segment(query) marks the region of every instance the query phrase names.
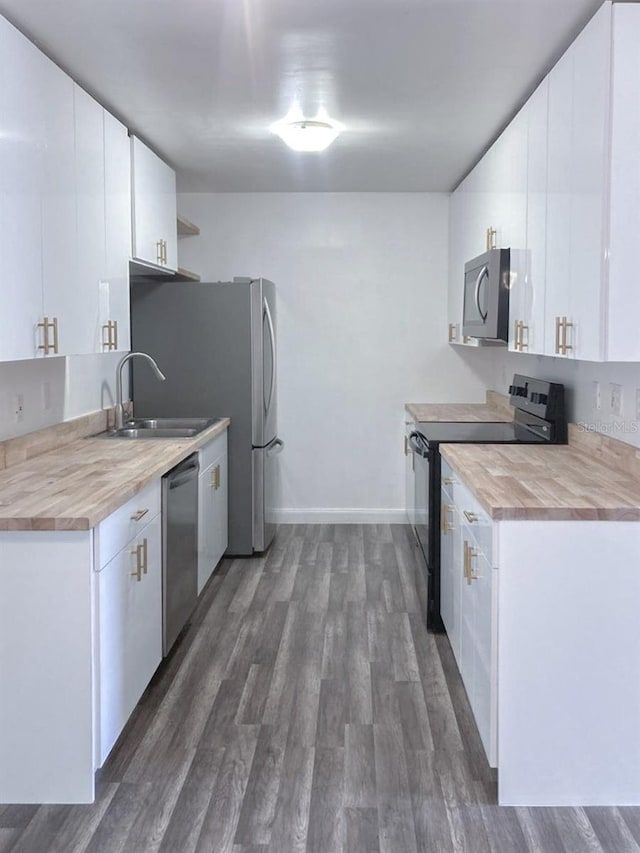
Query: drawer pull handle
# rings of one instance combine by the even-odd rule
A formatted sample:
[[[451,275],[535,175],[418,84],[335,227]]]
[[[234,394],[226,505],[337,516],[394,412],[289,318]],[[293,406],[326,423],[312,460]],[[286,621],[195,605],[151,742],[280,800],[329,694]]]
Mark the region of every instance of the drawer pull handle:
[[[146,536],[143,540],[141,547],[142,555],[142,569],[144,574],[146,575],[148,571],[148,542]]]
[[[131,516],[131,520],[132,520],[136,522],[141,520],[144,516],[148,514],[149,509],[141,509],[143,510],[138,510],[135,514]]]
[[[469,511],[464,510],[463,513],[465,517],[469,523],[474,523],[478,521],[479,517],[476,513]]]

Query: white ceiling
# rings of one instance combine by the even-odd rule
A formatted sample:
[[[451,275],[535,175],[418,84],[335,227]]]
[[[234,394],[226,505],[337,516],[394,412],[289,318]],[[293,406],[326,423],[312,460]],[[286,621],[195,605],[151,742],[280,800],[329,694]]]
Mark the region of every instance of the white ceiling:
[[[602,0],[0,0],[0,10],[74,77],[178,169],[179,188],[188,191],[435,191],[452,189],[477,160]],[[295,154],[267,129],[287,112],[296,97],[306,114],[322,106],[348,127],[342,136],[323,154]]]

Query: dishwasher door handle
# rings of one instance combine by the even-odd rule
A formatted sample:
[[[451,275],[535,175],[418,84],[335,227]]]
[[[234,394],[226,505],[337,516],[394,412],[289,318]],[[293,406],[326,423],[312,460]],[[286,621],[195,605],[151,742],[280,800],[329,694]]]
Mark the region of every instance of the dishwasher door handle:
[[[194,468],[187,469],[179,475],[175,477],[171,477],[169,480],[169,489],[172,490],[181,486],[193,480],[197,475],[198,467],[192,467]]]

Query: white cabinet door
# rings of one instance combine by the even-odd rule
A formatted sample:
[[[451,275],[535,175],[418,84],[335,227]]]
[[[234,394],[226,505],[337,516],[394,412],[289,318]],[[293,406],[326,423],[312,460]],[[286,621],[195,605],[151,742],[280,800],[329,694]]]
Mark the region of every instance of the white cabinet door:
[[[74,84],[76,245],[75,263],[65,277],[49,279],[45,268],[44,293],[45,315],[57,317],[58,327],[59,354],[84,354],[102,351],[99,311],[99,283],[103,274],[105,245],[104,168],[104,139],[103,108],[83,90]]]
[[[608,107],[610,75],[610,4],[605,3],[549,74],[546,290],[546,354],[590,360],[602,359],[604,339],[602,315],[605,214],[605,161],[607,150]]]
[[[98,581],[100,733],[99,764],[103,763],[161,660],[162,654],[162,586],[161,563],[161,522],[158,514],[144,529],[99,572]]]
[[[214,489],[213,472],[213,464],[199,474],[198,488],[198,595],[201,593],[212,573],[215,566],[213,561],[215,548],[215,538],[216,534],[215,519]]]
[[[497,617],[494,599],[493,569],[483,555],[475,547],[470,556],[470,566],[472,581],[472,592],[474,599],[474,678],[471,704],[476,722],[487,757],[491,766],[496,766],[496,722],[497,680]]]
[[[216,533],[214,551],[214,567],[220,560],[228,547],[228,457],[226,450],[213,466],[218,468],[216,478],[217,488],[214,489],[214,512]]]
[[[600,360],[603,356],[603,313],[602,308],[605,232],[605,163],[608,155],[609,99],[611,60],[611,5],[604,4],[573,44],[572,151],[571,163],[570,314],[573,327],[567,337],[572,348],[567,354],[581,360]]]
[[[640,149],[640,101],[637,94],[640,89],[640,6],[636,4],[614,4],[613,9],[613,32],[614,58],[612,70],[612,105],[609,246],[609,266],[607,286],[608,310],[607,361],[640,361],[640,336],[638,332],[638,318],[640,314],[640,289],[637,284],[638,228],[640,221],[640,170],[638,166],[638,153]]]
[[[549,74],[548,119],[547,200],[546,233],[546,270],[545,353],[550,355],[559,354],[560,332],[559,325],[563,317],[570,317],[569,283],[570,279],[571,219],[572,202],[571,195],[572,126],[573,92],[573,55],[568,51],[559,61]]]
[[[227,548],[228,542],[228,498],[227,475],[227,454],[226,449],[199,475],[199,514],[198,537],[198,594],[200,594]]]
[[[461,631],[461,596],[460,533],[460,519],[451,498],[445,489],[442,489],[441,500],[441,615],[455,659],[460,667]]]
[[[527,140],[527,116],[526,109],[522,109],[504,131],[491,149],[490,206],[486,213],[487,227],[491,226],[496,232],[496,247],[523,250],[526,240]]]
[[[100,286],[100,324],[102,332],[102,350],[111,349],[128,351],[130,346],[129,297],[129,258],[131,254],[131,173],[130,144],[127,128],[105,110],[104,117],[105,210],[105,262],[104,279]],[[109,321],[117,325],[111,329],[111,348],[108,343],[110,330],[103,328]]]
[[[171,272],[177,270],[177,217],[175,172],[136,137],[131,137],[131,144],[133,225],[132,232],[132,258]]]
[[[527,131],[526,232],[525,248],[510,295],[510,325],[509,346],[511,350],[539,354],[545,354],[545,302],[546,254],[547,174],[548,97],[549,86],[548,78],[545,78],[526,104]]]
[[[74,322],[73,315],[68,313],[74,301],[78,255],[76,193],[76,166],[75,155],[76,137],[74,121],[74,82],[53,63],[42,55],[43,88],[42,107],[45,124],[46,143],[43,153],[44,162],[42,198],[42,248],[44,315],[51,319],[56,318],[58,325],[59,352],[63,354],[65,342],[71,344],[74,340],[70,324]],[[49,332],[50,343],[54,343],[53,334]]]
[[[37,354],[37,324],[42,318],[42,262],[41,221],[42,157],[44,149],[45,134],[42,104],[42,55],[20,33],[5,20],[0,17],[0,60],[3,72],[0,76],[0,115],[5,126],[0,146],[0,255],[2,259],[2,278],[3,308],[0,312],[0,360],[32,358]]]

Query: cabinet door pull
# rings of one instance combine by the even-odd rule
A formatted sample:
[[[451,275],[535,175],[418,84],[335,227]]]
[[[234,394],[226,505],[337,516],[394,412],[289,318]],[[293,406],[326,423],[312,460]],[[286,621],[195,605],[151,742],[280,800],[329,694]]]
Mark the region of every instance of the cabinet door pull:
[[[572,350],[573,346],[567,343],[567,328],[573,328],[573,323],[568,322],[566,316],[564,316],[561,323],[562,329],[562,353],[566,355],[568,350]]]
[[[136,522],[141,520],[143,517],[147,515],[149,510],[148,509],[143,509],[139,510],[131,516],[131,520]]]
[[[53,350],[54,354],[58,354],[59,350],[58,341],[58,318],[54,316],[52,325],[53,329]]]
[[[449,521],[447,515],[449,512],[453,513],[453,507],[447,504],[443,504],[441,511],[441,529],[442,533],[446,535],[446,534],[454,529],[454,525]]]
[[[448,343],[455,342],[457,339],[457,324],[453,323],[448,323]]]
[[[163,243],[162,238],[156,242],[157,256],[157,261],[158,265],[162,265],[163,261]]]
[[[555,354],[561,354],[561,319],[559,316],[555,316]]]
[[[478,521],[479,517],[476,513],[469,511],[464,510],[463,513],[465,517],[469,523],[474,523]]]
[[[131,550],[131,554],[136,556],[136,570],[130,573],[134,578],[135,576],[138,583],[142,580],[142,574],[144,567],[142,549],[143,548],[142,544],[138,544],[135,548]]]
[[[486,247],[487,251],[491,250],[496,248],[496,241],[497,231],[490,226],[486,232]]]
[[[442,478],[442,483],[446,484],[447,485],[453,485],[455,481],[452,477],[446,477]]]
[[[44,351],[45,355],[49,354],[50,346],[48,337],[49,321],[49,317],[44,317],[42,322],[38,323],[37,327],[43,329],[43,343],[38,346],[38,349]]]
[[[142,565],[143,573],[146,575],[148,571],[148,544],[146,536],[143,540],[141,547],[142,555]]]
[[[463,570],[464,576],[467,582],[467,585],[471,585],[470,568],[469,547],[468,543],[465,539],[463,542]]]

